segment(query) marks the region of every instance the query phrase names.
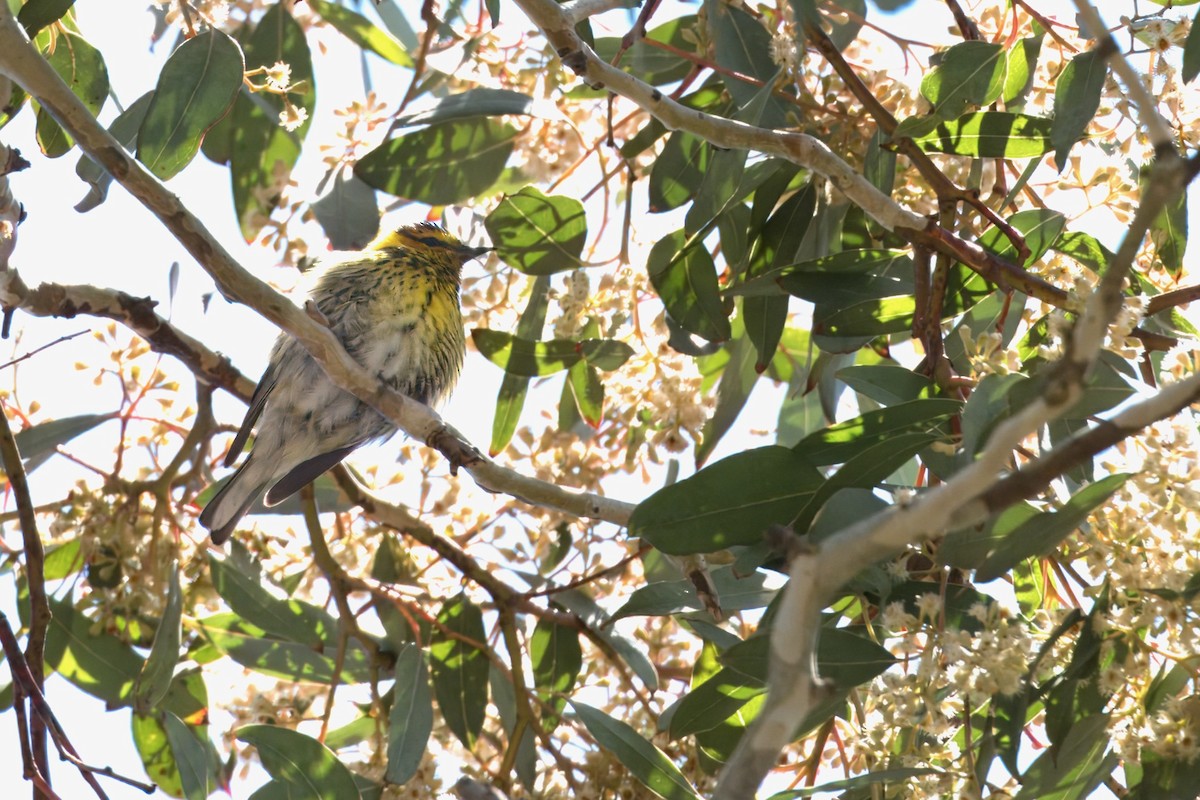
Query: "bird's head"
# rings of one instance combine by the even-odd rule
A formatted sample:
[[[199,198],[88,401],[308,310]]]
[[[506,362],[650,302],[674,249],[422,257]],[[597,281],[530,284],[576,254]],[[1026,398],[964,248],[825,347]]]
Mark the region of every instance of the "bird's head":
[[[469,260],[482,256],[491,251],[492,247],[474,247],[467,245],[440,226],[429,222],[414,223],[380,235],[368,246],[369,250],[405,249],[418,254],[423,253],[435,259],[450,261],[457,267]]]

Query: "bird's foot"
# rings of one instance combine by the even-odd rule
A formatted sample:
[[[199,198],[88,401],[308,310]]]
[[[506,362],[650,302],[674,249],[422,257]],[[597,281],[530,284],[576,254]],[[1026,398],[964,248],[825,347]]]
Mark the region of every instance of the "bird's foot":
[[[450,474],[456,476],[459,468],[466,468],[484,461],[484,457],[480,451],[470,444],[455,431],[447,426],[443,425],[438,427],[426,440],[426,444],[442,453],[450,463]]]

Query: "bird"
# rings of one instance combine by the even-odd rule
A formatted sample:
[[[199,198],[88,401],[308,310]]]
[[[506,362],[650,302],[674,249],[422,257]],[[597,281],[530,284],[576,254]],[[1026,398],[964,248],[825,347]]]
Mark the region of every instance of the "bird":
[[[396,390],[430,407],[446,399],[458,380],[464,357],[465,341],[459,295],[463,265],[494,248],[469,246],[436,224],[421,222],[383,233],[361,251],[332,253],[318,260],[310,300],[354,360]],[[250,401],[248,410],[223,462],[232,467],[258,426],[250,456],[207,503],[198,518],[217,546],[228,540],[247,511],[265,493],[265,506],[276,505],[343,460],[350,452],[370,441],[384,439],[395,433],[396,426],[372,407],[334,385],[318,363],[296,339],[284,332],[276,340],[266,369]]]

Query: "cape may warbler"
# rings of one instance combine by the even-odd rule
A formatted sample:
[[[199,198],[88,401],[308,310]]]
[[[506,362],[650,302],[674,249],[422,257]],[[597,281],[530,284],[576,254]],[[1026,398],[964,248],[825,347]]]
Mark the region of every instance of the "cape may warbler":
[[[423,222],[382,235],[360,252],[335,253],[317,263],[317,281],[310,297],[353,359],[397,390],[427,405],[444,399],[458,379],[464,355],[464,332],[458,296],[463,263],[492,249],[467,246],[438,226]],[[326,471],[363,443],[394,434],[395,426],[371,407],[335,386],[305,349],[285,333],[277,339],[266,370],[252,398],[249,409],[223,463],[230,467],[244,449],[256,420],[259,427],[251,455],[205,507],[198,520],[210,530],[214,544],[226,541],[250,506],[266,491],[265,505],[276,505]]]

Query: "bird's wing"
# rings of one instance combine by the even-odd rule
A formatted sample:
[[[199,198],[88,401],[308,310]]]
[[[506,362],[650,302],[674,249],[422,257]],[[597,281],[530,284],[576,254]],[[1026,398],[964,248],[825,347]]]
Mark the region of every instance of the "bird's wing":
[[[272,486],[265,496],[264,504],[269,507],[279,503],[315,479],[342,460],[359,445],[355,444],[316,456],[299,464]]]
[[[267,399],[277,381],[277,370],[273,363],[265,372],[259,382],[252,397],[246,415],[224,460],[224,465],[228,467],[233,465],[244,449],[254,426],[263,409]]]

